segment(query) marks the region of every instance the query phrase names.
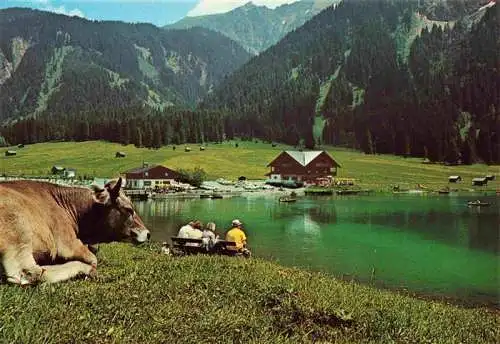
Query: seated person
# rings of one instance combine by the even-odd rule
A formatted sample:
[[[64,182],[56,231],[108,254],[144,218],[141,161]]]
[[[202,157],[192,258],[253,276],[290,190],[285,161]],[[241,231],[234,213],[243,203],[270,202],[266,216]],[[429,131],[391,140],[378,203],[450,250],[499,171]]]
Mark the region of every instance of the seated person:
[[[202,227],[202,223],[198,220],[197,220],[189,222],[187,225],[182,226],[179,231],[177,237],[181,238],[198,239],[202,239],[202,233],[201,229]],[[194,243],[186,243],[186,246],[198,246],[198,244]]]
[[[206,226],[202,233],[202,239],[203,243],[202,244],[206,249],[208,251],[212,249],[215,245],[218,239],[218,237],[215,232],[216,226],[217,225],[213,222],[209,222]]]
[[[242,223],[239,219],[232,220],[232,227],[226,234],[225,241],[235,242],[237,246],[228,246],[227,249],[234,254],[240,254],[249,255],[249,251],[246,247],[247,243],[247,239],[246,235],[242,229]]]

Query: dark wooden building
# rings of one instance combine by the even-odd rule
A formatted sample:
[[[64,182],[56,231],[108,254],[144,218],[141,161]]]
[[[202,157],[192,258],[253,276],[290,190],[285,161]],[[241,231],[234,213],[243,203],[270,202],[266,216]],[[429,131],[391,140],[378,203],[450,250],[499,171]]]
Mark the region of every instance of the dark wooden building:
[[[124,172],[127,188],[136,189],[147,189],[164,188],[176,183],[179,178],[178,172],[161,165],[157,165],[151,166],[144,164],[143,167],[137,168]]]
[[[267,165],[271,170],[266,174],[269,178],[269,182],[277,183],[291,181],[295,181],[313,184],[316,184],[319,180],[336,176],[337,170],[341,166],[325,151],[283,151],[271,162]]]
[[[487,185],[488,179],[485,177],[477,177],[472,179],[472,185],[475,186],[482,186]]]

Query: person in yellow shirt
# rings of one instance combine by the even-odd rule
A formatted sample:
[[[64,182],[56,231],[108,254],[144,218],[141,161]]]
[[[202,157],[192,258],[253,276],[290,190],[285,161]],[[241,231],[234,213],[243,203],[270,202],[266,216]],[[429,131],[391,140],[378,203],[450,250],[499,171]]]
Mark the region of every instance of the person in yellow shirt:
[[[241,253],[248,256],[250,251],[246,248],[247,242],[247,238],[245,233],[242,229],[242,223],[239,219],[232,220],[232,227],[226,234],[225,240],[228,241],[235,242],[237,246],[227,246],[228,250],[236,254]]]

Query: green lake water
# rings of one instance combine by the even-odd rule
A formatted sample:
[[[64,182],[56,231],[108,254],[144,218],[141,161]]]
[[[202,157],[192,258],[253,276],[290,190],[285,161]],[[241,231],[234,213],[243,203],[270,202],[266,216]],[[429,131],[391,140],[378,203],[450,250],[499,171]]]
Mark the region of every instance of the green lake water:
[[[500,198],[493,196],[424,196],[420,195],[317,197],[304,197],[293,203],[280,203],[275,195],[238,197],[217,200],[203,199],[149,201],[136,203],[137,210],[152,233],[153,240],[162,241],[176,235],[178,228],[192,219],[199,219],[203,222],[214,221],[220,233],[227,229],[233,217],[242,220],[249,239],[249,244],[254,256],[271,259],[283,265],[300,267],[329,273],[336,277],[368,283],[392,289],[403,289],[426,295],[440,296],[475,303],[500,304],[499,260],[500,242]],[[466,201],[476,199],[491,203],[489,207],[469,208]]]

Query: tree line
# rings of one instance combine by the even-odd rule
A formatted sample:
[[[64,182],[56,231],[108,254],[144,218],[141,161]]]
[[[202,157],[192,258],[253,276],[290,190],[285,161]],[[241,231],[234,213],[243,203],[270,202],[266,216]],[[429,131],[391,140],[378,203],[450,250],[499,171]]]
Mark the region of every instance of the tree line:
[[[198,111],[168,108],[162,111],[142,106],[136,107],[79,113],[71,116],[64,114],[55,114],[22,119],[0,129],[0,133],[9,144],[27,144],[50,141],[73,141],[104,140],[124,144],[133,144],[138,147],[158,148],[164,145],[187,143],[219,142],[233,137],[233,122],[227,114],[220,111]]]

